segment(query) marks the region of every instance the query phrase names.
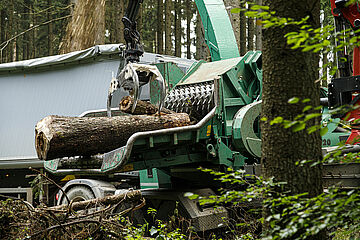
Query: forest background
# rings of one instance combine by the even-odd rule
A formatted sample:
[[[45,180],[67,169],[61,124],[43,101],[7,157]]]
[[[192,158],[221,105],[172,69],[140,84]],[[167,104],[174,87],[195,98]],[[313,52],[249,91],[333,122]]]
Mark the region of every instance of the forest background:
[[[60,54],[83,49],[99,44],[124,43],[122,18],[129,0],[100,0],[96,1],[88,0],[1,0],[0,5],[0,63],[4,63]],[[181,57],[209,60],[209,52],[204,40],[204,30],[194,2],[190,0],[145,0],[142,5],[139,12],[137,22],[145,51],[149,52],[176,56]],[[243,11],[239,13],[231,13],[231,9],[238,8],[250,8],[252,4],[262,5],[262,0],[247,1],[231,0],[223,0],[229,13],[240,54],[244,55],[248,50],[262,50],[261,37],[261,20],[247,17]],[[321,17],[322,27],[333,23],[330,7],[330,0],[321,0]],[[322,65],[326,65],[332,58],[331,54],[322,55]],[[322,85],[327,86],[326,81]]]

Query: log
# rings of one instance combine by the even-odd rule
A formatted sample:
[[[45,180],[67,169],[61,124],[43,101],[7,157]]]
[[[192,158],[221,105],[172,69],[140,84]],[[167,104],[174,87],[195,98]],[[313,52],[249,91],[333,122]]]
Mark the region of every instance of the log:
[[[120,102],[119,106],[119,110],[123,111],[123,112],[135,115],[152,115],[158,112],[158,107],[148,102],[140,100],[137,101],[136,107],[133,113],[131,113],[131,110],[134,103],[134,99],[130,96],[124,96]],[[175,112],[165,108],[161,108],[161,114],[175,114]]]
[[[46,117],[36,124],[35,131],[35,145],[38,158],[44,160],[49,160],[57,158],[77,156],[90,156],[95,154],[108,152],[120,147],[126,145],[127,141],[132,134],[139,132],[184,126],[190,125],[190,117],[185,113],[175,113],[177,114],[155,115],[157,116],[143,115],[130,115],[111,117],[65,117],[52,115]]]
[[[106,197],[93,199],[77,202],[72,203],[71,208],[73,211],[83,210],[99,206],[100,205],[105,205],[116,204],[120,202],[121,201],[126,202],[133,201],[137,201],[141,199],[142,195],[140,190],[130,190],[123,193],[107,196]],[[58,206],[50,207],[47,209],[57,211],[61,210],[65,210],[67,209],[69,205],[68,204],[64,204]]]

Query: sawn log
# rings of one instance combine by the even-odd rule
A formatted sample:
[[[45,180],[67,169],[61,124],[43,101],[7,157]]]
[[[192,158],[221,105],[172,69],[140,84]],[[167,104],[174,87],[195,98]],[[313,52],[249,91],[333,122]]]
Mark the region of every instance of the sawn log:
[[[65,117],[52,115],[46,117],[36,124],[35,131],[35,145],[38,158],[44,160],[49,160],[62,157],[83,156],[90,156],[95,154],[108,152],[120,147],[126,145],[127,141],[132,134],[139,132],[184,126],[190,125],[190,117],[185,113],[175,113],[177,114],[156,115],[152,116],[148,115],[130,115],[111,117]]]

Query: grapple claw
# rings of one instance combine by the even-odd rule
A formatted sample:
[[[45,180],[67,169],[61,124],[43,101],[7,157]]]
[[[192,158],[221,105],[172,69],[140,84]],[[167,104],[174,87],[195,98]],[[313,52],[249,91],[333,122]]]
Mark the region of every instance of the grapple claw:
[[[128,79],[132,79],[133,81],[133,88],[131,92],[130,90],[130,95],[133,97],[134,101],[131,111],[132,114],[135,110],[140,93],[139,88],[139,78],[137,73],[134,69],[131,63],[130,63],[127,65],[130,72],[130,75]],[[121,83],[120,84],[121,86]]]
[[[134,63],[130,62],[124,66],[116,78],[113,77],[109,89],[107,105],[107,113],[110,118],[111,116],[111,105],[113,94],[117,89],[121,88],[128,92],[133,97],[134,101],[131,112],[134,112],[141,92],[141,86],[150,83],[151,84],[150,91],[152,102],[158,106],[160,113],[165,98],[166,92],[166,87],[164,79],[159,71],[156,66]]]

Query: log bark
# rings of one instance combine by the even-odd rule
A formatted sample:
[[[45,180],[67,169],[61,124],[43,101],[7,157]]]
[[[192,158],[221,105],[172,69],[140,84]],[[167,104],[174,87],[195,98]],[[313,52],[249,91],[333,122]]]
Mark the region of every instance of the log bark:
[[[121,99],[119,106],[119,110],[123,112],[135,115],[152,115],[158,112],[158,107],[148,102],[143,101],[139,100],[137,102],[136,107],[133,113],[131,113],[131,110],[134,103],[134,99],[130,96],[126,96]],[[175,112],[165,108],[162,108],[161,113],[162,114],[175,114]]]
[[[141,199],[142,195],[140,190],[132,190],[124,193],[108,196],[102,198],[98,198],[77,202],[75,202],[71,204],[71,210],[76,211],[83,210],[103,205],[117,204],[121,201],[126,202],[133,201],[137,201]],[[55,210],[57,211],[62,210],[66,210],[69,206],[68,204],[65,204],[61,205],[48,208],[50,210]]]
[[[185,113],[170,114],[157,116],[141,115],[131,115],[111,117],[65,117],[52,115],[45,118],[38,122],[35,128],[35,145],[37,153],[39,159],[48,160],[64,157],[81,156],[88,156],[108,152],[125,145],[129,137],[136,132],[148,131],[190,125],[190,117]]]

